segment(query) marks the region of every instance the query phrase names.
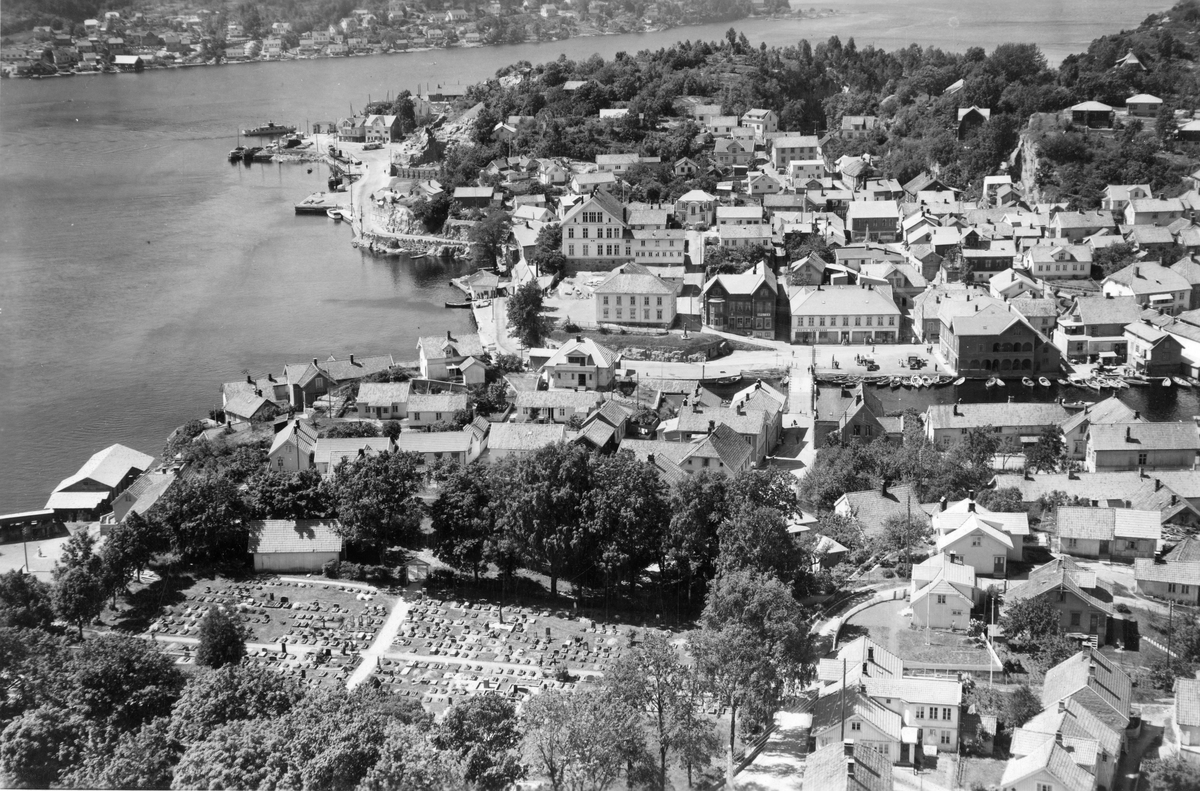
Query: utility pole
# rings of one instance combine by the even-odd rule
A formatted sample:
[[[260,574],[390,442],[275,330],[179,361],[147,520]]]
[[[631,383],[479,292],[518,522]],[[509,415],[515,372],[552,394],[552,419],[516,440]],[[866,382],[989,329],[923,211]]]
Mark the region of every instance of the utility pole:
[[[1167,650],[1168,672],[1173,673],[1172,635],[1173,629],[1173,600],[1169,600],[1168,620],[1167,641]]]
[[[841,713],[841,739],[844,744],[845,736],[845,703],[846,681],[846,664],[847,660],[843,657],[842,670],[842,686],[840,699]]]

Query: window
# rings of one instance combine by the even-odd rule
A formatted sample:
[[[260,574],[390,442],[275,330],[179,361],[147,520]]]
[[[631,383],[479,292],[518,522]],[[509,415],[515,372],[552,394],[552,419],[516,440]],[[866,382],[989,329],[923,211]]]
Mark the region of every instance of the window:
[[[1036,784],[1036,791],[1054,791],[1053,786],[1047,783],[1040,783],[1040,782]]]
[[[951,734],[952,732],[948,730],[941,731],[940,744],[945,745],[949,745],[951,741]]]
[[[569,244],[571,245],[568,245],[568,256],[574,257],[575,253],[575,247],[573,244]]]
[[[981,546],[981,536],[976,535],[972,537],[971,546],[976,547]]]
[[[657,306],[661,307],[663,304],[663,298],[661,297],[657,297]]]
[[[890,326],[894,326],[895,324],[895,317],[893,316],[889,316],[888,325]]]
[[[966,435],[968,433],[968,429],[966,428],[961,428],[960,430],[960,434],[962,435]]]
[[[930,707],[929,712],[929,718],[932,720],[938,720],[938,711],[937,707]]]
[[[1189,594],[1190,592],[1190,585],[1184,583],[1181,587],[1181,592],[1184,594]]]
[[[916,719],[925,719],[925,709],[922,705],[922,707],[917,707],[915,714]]]
[[[607,308],[603,309],[603,317],[607,319],[608,317],[609,319],[609,310],[610,309]]]
[[[937,594],[937,605],[945,605],[947,602],[947,598],[945,594]]]
[[[957,617],[961,617],[964,611],[960,610],[952,610],[952,616]]]
[[[942,719],[946,721],[952,720],[952,709],[948,707],[944,707],[942,710]]]
[[[854,325],[857,326],[861,326],[861,322],[862,320],[860,316],[856,316],[854,320]]]
[[[1138,465],[1145,465],[1147,462],[1147,453],[1138,453]]]
[[[656,311],[656,319],[658,320],[662,320],[663,318],[663,312],[661,309]]]
[[[1168,583],[1168,592],[1173,593],[1177,592],[1177,587],[1175,583]]]
[[[585,244],[582,247],[582,255],[586,257],[587,256],[589,255],[589,245]],[[585,237],[586,239],[586,235],[585,233]]]
[[[650,312],[648,309],[644,309],[643,312],[643,319],[645,320],[649,320],[650,318]]]
[[[853,435],[855,436],[859,436],[860,434],[861,426],[857,424],[853,426]]]
[[[850,726],[852,731],[861,731],[861,722],[857,721],[853,721]]]
[[[1072,611],[1070,614],[1070,625],[1073,627],[1079,627],[1081,624],[1081,613],[1078,611]]]
[[[1127,541],[1127,550],[1137,550],[1137,545],[1136,541],[1130,540],[1132,541]]]
[[[589,238],[589,230],[586,226],[582,230],[582,238],[586,239]]]
[[[622,304],[621,299],[622,301],[622,297],[618,295],[616,298],[616,303],[619,307]]]
[[[1077,539],[1073,538],[1068,538],[1068,548],[1077,548]]]
[[[1062,603],[1066,601],[1066,595],[1065,591],[1058,591],[1058,603]]]
[[[643,305],[645,306],[649,306],[650,304],[650,297],[646,296],[644,297],[643,298]]]
[[[842,326],[849,326],[849,317],[847,316],[843,316],[842,319]]]
[[[609,306],[609,296],[605,295],[603,298],[603,300],[602,304],[607,306],[608,304]]]

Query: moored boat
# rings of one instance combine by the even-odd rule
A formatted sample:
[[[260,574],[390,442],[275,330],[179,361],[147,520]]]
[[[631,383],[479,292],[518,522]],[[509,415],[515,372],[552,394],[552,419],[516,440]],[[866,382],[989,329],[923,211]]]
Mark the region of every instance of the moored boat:
[[[444,302],[446,308],[463,309],[468,309],[472,307],[473,303],[471,300],[457,302],[449,301]]]
[[[296,131],[296,127],[276,124],[272,121],[266,122],[266,124],[242,130],[242,135],[253,136],[281,136],[291,134]]]
[[[995,377],[990,377],[985,383],[985,387],[990,388],[996,387],[1000,385],[1000,380]]]
[[[964,385],[966,381],[966,377],[960,377],[952,383],[957,387],[958,386]]]
[[[1027,377],[1022,377],[1021,381],[1024,386],[1029,387],[1034,387],[1034,382],[1031,378]]]
[[[1064,387],[1071,386],[1073,382],[1071,382],[1066,379],[1061,378],[1056,379],[1057,384]]]
[[[1170,387],[1172,383],[1171,379],[1168,377],[1164,377],[1161,381],[1161,385],[1164,387]]]
[[[244,146],[239,145],[233,149],[229,153],[229,158],[231,161],[235,160],[240,159],[244,156],[246,149]]]
[[[1082,409],[1089,406],[1093,403],[1080,400],[1078,401],[1066,402],[1062,402],[1062,407],[1070,409]]]
[[[1124,381],[1128,384],[1141,387],[1149,385],[1150,383],[1147,379],[1137,376],[1125,376]]]
[[[343,213],[338,209],[328,209],[326,213],[328,217],[332,219],[336,222],[341,222],[344,218]]]
[[[1192,387],[1191,383],[1181,377],[1177,376],[1170,376],[1171,380],[1177,385],[1181,387],[1188,388]]]
[[[1051,383],[1049,379],[1043,376],[1038,378],[1038,382],[1040,386],[1045,387],[1050,387]]]
[[[902,381],[901,377],[897,376],[892,376],[890,379],[890,387],[893,389],[897,389],[902,385]]]

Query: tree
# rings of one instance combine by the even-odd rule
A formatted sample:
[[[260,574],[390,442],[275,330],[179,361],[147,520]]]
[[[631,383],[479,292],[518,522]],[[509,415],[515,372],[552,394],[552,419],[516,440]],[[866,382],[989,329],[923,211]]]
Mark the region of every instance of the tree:
[[[452,199],[449,191],[444,191],[431,198],[421,197],[413,205],[410,210],[414,218],[422,224],[427,231],[435,232],[442,228],[448,218],[451,208]]]
[[[507,319],[513,334],[527,347],[537,346],[546,335],[545,319],[543,315],[544,303],[541,289],[536,280],[530,279],[523,284],[508,298],[507,309]]]
[[[367,772],[358,788],[364,791],[391,791],[395,789],[411,789],[415,791],[454,791],[468,788],[463,779],[464,768],[455,761],[452,754],[436,749],[427,735],[412,725],[388,724],[383,744],[379,747],[380,758]],[[472,788],[486,788],[482,784]]]
[[[421,459],[415,454],[397,451],[362,456],[338,464],[333,482],[333,491],[342,537],[377,550],[381,561],[386,547],[414,541],[419,529],[422,508],[417,498],[423,478],[418,469]]]
[[[246,652],[245,642],[249,637],[247,630],[226,614],[220,606],[210,608],[201,621],[199,631],[199,644],[196,656],[196,661],[198,665],[214,668],[220,668],[227,665],[239,665]]]
[[[125,731],[132,731],[154,718],[168,715],[184,684],[183,676],[171,659],[160,652],[156,645],[135,637],[120,635],[105,635],[85,641],[65,670],[68,689],[65,699],[70,708],[91,722]]]
[[[705,583],[715,575],[719,546],[718,530],[728,514],[728,479],[723,475],[702,469],[699,473],[686,477],[675,486],[670,503],[670,518],[664,538],[664,556],[684,582],[690,612],[692,589],[697,578]]]
[[[785,520],[799,512],[799,503],[795,477],[782,468],[773,466],[762,469],[753,469],[740,472],[730,482],[728,495],[731,502],[731,510],[770,508],[780,513]]]
[[[493,267],[497,265],[497,261],[502,255],[511,231],[511,217],[506,211],[495,209],[488,212],[484,218],[471,227],[468,236],[471,246],[472,259],[477,267]]]
[[[880,544],[881,548],[887,551],[898,550],[903,553],[906,564],[911,567],[911,558],[913,550],[918,548],[927,542],[933,536],[931,527],[922,510],[920,518],[915,518],[911,515],[894,515],[887,518],[884,523],[884,530]]]
[[[787,530],[787,523],[780,512],[769,506],[751,510],[743,509],[725,521],[719,529],[720,551],[717,562],[717,573],[721,574],[741,570],[747,570],[771,575],[789,584],[794,584],[802,573],[805,560],[798,546]]]
[[[700,629],[690,634],[689,645],[698,674],[709,693],[730,711],[727,777],[732,777],[738,715],[761,722],[770,717],[785,691],[808,680],[812,673],[812,650],[804,612],[784,583],[769,575],[745,570],[720,575],[711,582],[708,600],[700,620]]]
[[[346,438],[379,437],[379,429],[374,423],[365,421],[347,421],[334,424],[324,431],[323,436],[327,438]]]
[[[1181,756],[1177,755],[1169,758],[1145,761],[1141,766],[1146,787],[1158,791],[1200,791],[1200,771]]]
[[[464,779],[482,791],[503,791],[524,777],[525,769],[518,758],[521,737],[515,705],[510,700],[493,693],[487,693],[469,698],[451,706],[437,728],[432,741],[438,749],[450,752],[462,766]]]
[[[984,489],[977,494],[976,501],[979,506],[993,512],[1019,513],[1025,511],[1020,489],[1013,487],[1005,487],[996,489]]]
[[[179,478],[147,513],[148,519],[169,535],[172,549],[186,562],[211,563],[227,560],[241,560],[245,555],[248,538],[245,508],[238,490],[237,477],[210,472],[189,478]]]
[[[329,486],[324,480],[319,471],[314,468],[292,472],[263,468],[246,482],[243,497],[248,516],[264,519],[273,518],[305,519],[330,517],[334,515]]]
[[[53,590],[54,609],[63,620],[76,625],[79,638],[83,639],[83,624],[99,616],[104,607],[108,591],[99,571],[85,566],[77,566],[66,571],[58,577]]]
[[[489,546],[497,539],[498,493],[493,487],[492,467],[482,466],[464,467],[456,465],[439,487],[439,497],[430,507],[434,556],[456,569],[471,572],[477,582],[489,556]]]
[[[71,769],[62,776],[62,786],[73,788],[164,789],[171,786],[174,768],[184,748],[170,733],[169,720],[163,717],[151,721],[135,731],[122,733],[114,740],[95,735],[89,739],[83,754]]]
[[[1102,277],[1106,277],[1124,268],[1137,260],[1137,249],[1130,243],[1123,242],[1106,246],[1095,251],[1093,255],[1093,267],[1100,270]]]
[[[667,767],[671,751],[684,743],[692,743],[697,725],[706,726],[711,736],[713,726],[699,714],[696,697],[687,693],[692,684],[691,673],[681,660],[666,634],[651,631],[643,643],[621,657],[609,673],[605,675],[604,683],[608,690],[636,711],[642,712],[648,728],[655,736],[659,756],[658,788],[667,789]]]
[[[533,253],[529,257],[529,261],[534,267],[537,275],[558,275],[565,272],[568,262],[566,257],[562,252],[562,231],[560,223],[551,223],[544,226],[539,230]]]
[[[1034,694],[1026,684],[1022,684],[1009,693],[1005,702],[1005,720],[1008,728],[1014,729],[1019,727],[1042,711],[1042,705],[1037,695]]]
[[[70,710],[42,707],[30,711],[8,723],[0,734],[0,767],[15,787],[30,788],[48,788],[57,783],[61,773],[75,763],[78,757],[77,744],[82,734],[84,725]]]
[[[1055,472],[1063,466],[1067,458],[1067,450],[1065,440],[1059,427],[1055,426],[1046,426],[1040,433],[1037,441],[1027,456],[1027,466],[1034,471],[1042,471]]]
[[[185,745],[203,740],[208,733],[227,722],[265,718],[273,719],[281,717],[291,710],[303,697],[303,689],[290,679],[275,672],[257,668],[229,664],[221,668],[199,673],[191,677],[171,710],[170,725],[172,737]]]
[[[27,574],[20,570],[13,570],[0,575],[0,626],[19,628],[36,628],[43,629],[49,626],[54,616],[51,587],[31,574]]]
[[[613,572],[625,577],[632,588],[640,572],[649,564],[661,560],[663,526],[668,520],[667,487],[649,465],[637,460],[629,450],[610,455],[590,455],[588,460],[591,483],[585,506],[589,519],[589,527],[598,550],[598,559],[605,570],[607,591],[609,574]]]
[[[1008,603],[1001,620],[1005,632],[1011,641],[1029,645],[1033,645],[1046,636],[1057,634],[1060,629],[1059,613],[1053,608],[1044,596],[1039,596]]]
[[[643,755],[644,744],[637,712],[621,700],[602,690],[577,689],[570,692],[550,690],[535,696],[526,703],[521,713],[524,752],[531,765],[548,779],[552,790],[601,791],[611,787],[632,762]]]

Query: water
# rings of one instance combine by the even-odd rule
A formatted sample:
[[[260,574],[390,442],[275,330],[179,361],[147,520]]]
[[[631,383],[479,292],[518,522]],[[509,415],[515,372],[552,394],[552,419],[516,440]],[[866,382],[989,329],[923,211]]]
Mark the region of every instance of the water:
[[[267,119],[295,123],[337,119],[365,101],[433,81],[474,83],[507,63],[657,49],[683,39],[719,40],[730,25],[720,24],[660,32],[505,47],[35,81],[5,81],[0,89],[0,513],[41,507],[55,482],[73,472],[91,453],[116,441],[156,454],[171,428],[220,404],[219,383],[316,356],[389,353],[412,360],[417,334],[468,329],[469,316],[440,307],[453,293],[446,280],[460,271],[437,264],[373,259],[349,247],[349,230],[320,218],[294,216],[291,205],[324,185],[325,171],[293,165],[228,166],[224,159],[238,128]],[[1057,3],[842,0],[842,15],[821,20],[748,20],[735,25],[756,45],[819,41],[833,34],[890,49],[917,43],[951,49],[1033,40],[1056,62],[1105,33],[1132,26],[1163,5],[1145,0],[1066,0]]]

